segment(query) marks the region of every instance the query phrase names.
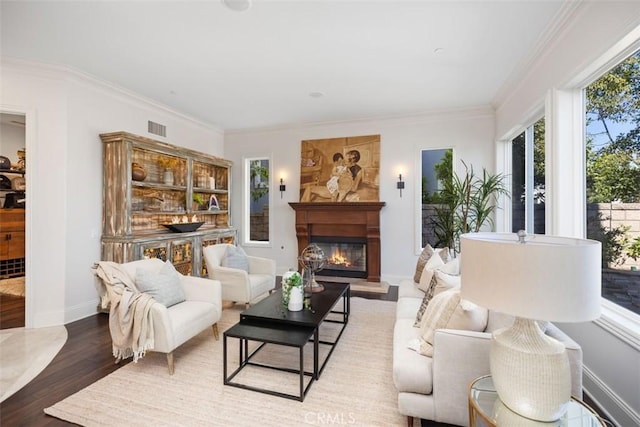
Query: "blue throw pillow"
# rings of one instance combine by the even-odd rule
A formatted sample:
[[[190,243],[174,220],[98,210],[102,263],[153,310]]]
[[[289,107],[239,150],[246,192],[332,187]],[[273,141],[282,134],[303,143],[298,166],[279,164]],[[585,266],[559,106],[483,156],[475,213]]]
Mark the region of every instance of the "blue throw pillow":
[[[246,254],[242,248],[237,246],[228,246],[226,250],[225,254],[221,261],[221,265],[225,267],[244,270],[244,271],[249,272],[249,262],[248,258]]]
[[[180,278],[178,273],[170,262],[166,261],[160,270],[155,271],[139,267],[136,271],[136,286],[142,292],[150,294],[159,303],[169,307],[178,303],[185,301],[185,297],[184,292],[180,284]]]

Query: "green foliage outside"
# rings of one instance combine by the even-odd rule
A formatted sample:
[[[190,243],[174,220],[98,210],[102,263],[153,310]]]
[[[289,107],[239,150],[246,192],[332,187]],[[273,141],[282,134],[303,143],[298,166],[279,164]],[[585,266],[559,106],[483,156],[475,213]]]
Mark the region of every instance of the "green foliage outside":
[[[453,173],[452,163],[453,155],[453,150],[447,149],[441,161],[434,166],[436,180],[444,184],[448,181],[450,181]],[[429,194],[427,187],[427,179],[424,175],[422,178],[422,204],[438,204],[443,202],[439,190]]]
[[[640,165],[638,161],[640,153],[640,50],[586,88],[587,132],[586,136],[587,184],[587,203],[609,203],[613,202],[632,203],[640,203]],[[627,235],[629,226],[605,227],[601,224],[602,217],[589,218],[588,237],[603,242],[603,267],[623,264],[628,257],[637,260],[640,256],[640,237],[632,240]],[[594,134],[595,125],[599,125],[602,130]],[[615,129],[623,130],[616,133]]]
[[[250,179],[251,177],[250,191],[251,197],[253,201],[257,201],[262,197],[268,194],[269,190],[268,184],[269,176],[269,171],[267,167],[263,166],[261,160],[250,161]],[[257,177],[259,177],[259,182],[256,186],[255,182]]]

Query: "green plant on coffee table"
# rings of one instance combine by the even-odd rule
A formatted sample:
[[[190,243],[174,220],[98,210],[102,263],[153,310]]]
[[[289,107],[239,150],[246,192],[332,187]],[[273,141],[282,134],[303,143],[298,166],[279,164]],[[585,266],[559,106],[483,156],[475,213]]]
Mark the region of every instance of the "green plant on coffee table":
[[[302,289],[303,285],[302,277],[299,272],[293,271],[289,271],[283,275],[282,282],[281,281],[283,300],[282,298],[283,308],[287,309],[290,299],[291,289],[295,287]]]

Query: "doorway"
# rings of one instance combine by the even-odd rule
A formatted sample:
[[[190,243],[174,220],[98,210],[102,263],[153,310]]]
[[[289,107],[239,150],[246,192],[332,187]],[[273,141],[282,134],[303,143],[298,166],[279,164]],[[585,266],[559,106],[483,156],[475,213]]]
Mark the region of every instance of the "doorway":
[[[0,330],[25,326],[26,289],[26,262],[25,247],[26,237],[25,233],[26,193],[26,118],[25,114],[0,113]]]

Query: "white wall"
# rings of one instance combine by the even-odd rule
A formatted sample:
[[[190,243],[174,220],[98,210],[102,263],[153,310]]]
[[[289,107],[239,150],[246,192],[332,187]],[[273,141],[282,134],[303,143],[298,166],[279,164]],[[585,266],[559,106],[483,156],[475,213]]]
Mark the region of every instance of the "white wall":
[[[219,129],[205,125],[138,96],[68,69],[2,58],[2,72],[0,110],[24,111],[27,115],[28,189],[27,202],[27,326],[38,327],[67,323],[95,313],[99,301],[90,267],[100,259],[100,239],[102,216],[102,149],[99,133],[127,131],[215,155],[223,156],[223,134]],[[147,133],[148,119],[166,125],[168,138],[162,138]]]
[[[492,172],[494,168],[493,142],[494,138],[494,118],[492,108],[478,108],[466,110],[427,113],[422,115],[400,118],[363,120],[347,122],[318,124],[286,128],[227,133],[225,137],[225,157],[234,161],[233,177],[234,183],[232,220],[234,225],[242,224],[242,172],[243,157],[271,154],[273,159],[271,185],[273,196],[270,214],[272,218],[271,243],[270,247],[247,247],[246,251],[254,255],[270,257],[276,260],[279,273],[284,272],[290,267],[297,268],[297,242],[295,232],[295,215],[288,202],[299,202],[300,147],[303,140],[377,134],[381,134],[380,185],[380,200],[386,203],[381,212],[381,279],[396,284],[399,278],[411,277],[414,273],[419,247],[419,230],[416,225],[416,217],[419,213],[420,181],[420,153],[421,149],[453,147],[455,159],[461,159],[479,169],[485,167]],[[286,174],[287,190],[281,200],[277,187],[282,171]],[[400,166],[406,183],[401,199],[396,186]]]
[[[529,65],[529,73],[509,89],[496,105],[496,132],[499,137],[508,136],[513,129],[523,130],[522,126],[531,122],[533,111],[540,111],[548,92],[552,89],[570,90],[582,88],[590,78],[601,73],[606,62],[622,54],[626,47],[640,39],[640,2],[580,2],[561,30]],[[631,340],[629,335],[613,333],[613,328],[607,329],[601,321],[560,326],[583,347],[585,376],[584,381],[585,390],[608,414],[620,426],[640,425],[640,353],[638,323],[631,325]],[[557,194],[575,194],[576,186],[573,174],[568,166],[581,157],[580,152],[574,152],[573,159],[567,158],[549,166]],[[568,219],[580,224],[585,207],[584,202],[577,200],[557,204],[550,217]],[[569,109],[558,112],[557,100],[550,96],[552,112],[551,118],[569,126],[570,116],[563,116]],[[576,235],[570,220],[551,228],[558,234]],[[570,136],[561,140],[548,142],[550,146],[566,144],[572,144]],[[557,129],[558,122],[547,125]],[[612,315],[604,309],[603,317]]]

